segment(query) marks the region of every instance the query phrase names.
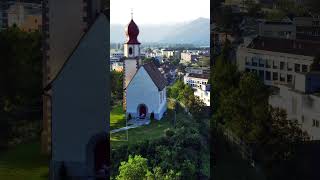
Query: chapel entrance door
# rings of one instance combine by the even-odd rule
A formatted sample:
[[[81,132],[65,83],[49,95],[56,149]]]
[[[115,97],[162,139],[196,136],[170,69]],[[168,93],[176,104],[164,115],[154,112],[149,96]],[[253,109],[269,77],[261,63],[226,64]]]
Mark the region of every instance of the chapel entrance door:
[[[142,104],[142,105],[139,106],[139,116],[142,120],[143,119],[145,118],[147,113],[147,109],[146,106]]]
[[[107,148],[108,145],[106,140],[102,140],[98,141],[95,147],[94,152],[94,164],[96,173],[101,175],[102,169],[106,169],[104,168],[107,167],[108,163],[107,160],[107,156],[109,151],[107,150],[108,146]],[[99,179],[98,177],[97,179]]]

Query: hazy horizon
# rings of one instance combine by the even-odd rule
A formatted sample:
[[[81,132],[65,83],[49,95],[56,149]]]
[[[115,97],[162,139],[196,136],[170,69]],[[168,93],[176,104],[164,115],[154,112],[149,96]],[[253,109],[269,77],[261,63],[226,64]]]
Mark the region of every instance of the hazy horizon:
[[[139,25],[137,26],[151,26],[166,25],[175,25],[186,24],[201,18],[205,19],[209,19],[210,21],[210,18],[202,17],[198,17],[187,21],[183,21],[171,22],[166,22],[155,24],[147,23],[147,24],[135,22]],[[121,23],[117,23],[111,22],[110,25],[119,25],[124,26],[128,25],[129,21],[128,22],[123,24]]]
[[[190,22],[199,18],[203,18],[210,19],[210,0],[162,0],[161,2],[156,0],[110,0],[110,24],[115,25],[124,25],[128,24],[131,19],[131,13],[133,10],[133,18],[137,24],[143,25],[174,24],[181,24]]]

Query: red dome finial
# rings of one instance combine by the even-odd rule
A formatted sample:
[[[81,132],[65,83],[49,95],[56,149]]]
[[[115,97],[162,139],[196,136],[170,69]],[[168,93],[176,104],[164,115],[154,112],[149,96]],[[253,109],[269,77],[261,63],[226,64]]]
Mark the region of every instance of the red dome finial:
[[[126,44],[140,44],[140,43],[137,38],[139,34],[139,29],[135,22],[133,20],[133,13],[131,13],[132,18],[130,22],[126,28],[125,33],[126,31],[127,40]]]

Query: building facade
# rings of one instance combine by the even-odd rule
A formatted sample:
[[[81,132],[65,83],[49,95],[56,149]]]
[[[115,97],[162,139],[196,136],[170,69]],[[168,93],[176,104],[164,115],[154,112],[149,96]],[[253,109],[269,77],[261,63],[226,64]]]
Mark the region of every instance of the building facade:
[[[210,106],[210,85],[208,82],[209,78],[209,74],[204,73],[198,74],[200,73],[187,73],[184,77],[184,84],[186,84],[190,86],[194,91],[194,95],[200,98],[200,100],[206,104],[206,106]]]
[[[269,103],[274,107],[279,107],[286,110],[287,116],[288,119],[297,122],[300,126],[302,130],[306,131],[312,140],[320,140],[320,92],[320,72],[313,72],[311,73],[304,73],[298,74],[295,82],[293,86],[278,86],[280,91],[274,94],[269,97]]]
[[[291,39],[296,39],[296,26],[292,22],[274,21],[267,21],[259,24],[259,36],[270,37],[278,38]]]
[[[244,71],[257,73],[259,77],[263,80],[266,85],[291,85],[294,83],[296,74],[299,73],[305,73],[310,72],[310,67],[314,60],[316,53],[316,49],[320,49],[320,44],[316,42],[305,41],[301,40],[295,40],[281,39],[262,37],[257,37],[247,46],[240,46],[237,51],[237,64],[240,71]]]

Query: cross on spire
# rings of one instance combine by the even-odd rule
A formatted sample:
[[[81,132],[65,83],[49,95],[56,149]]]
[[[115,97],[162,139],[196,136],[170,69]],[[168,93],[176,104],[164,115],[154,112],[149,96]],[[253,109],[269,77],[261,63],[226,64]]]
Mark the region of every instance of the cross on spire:
[[[133,19],[133,9],[131,7],[131,19]]]

